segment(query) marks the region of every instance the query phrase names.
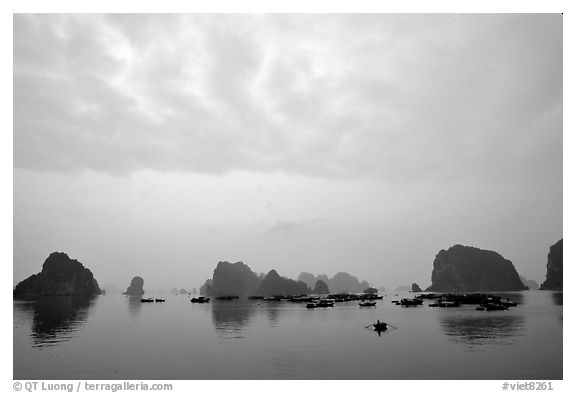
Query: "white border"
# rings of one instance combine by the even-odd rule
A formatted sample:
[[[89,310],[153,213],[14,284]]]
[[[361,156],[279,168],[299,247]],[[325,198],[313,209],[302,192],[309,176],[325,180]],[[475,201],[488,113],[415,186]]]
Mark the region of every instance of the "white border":
[[[487,0],[474,2],[454,0],[395,2],[386,3],[374,0],[333,1],[301,0],[284,1],[258,0],[214,0],[201,2],[185,0],[140,1],[136,2],[104,0],[89,3],[70,0],[31,0],[21,1],[9,0],[3,2],[0,23],[2,34],[0,39],[2,51],[2,128],[0,144],[2,187],[0,195],[2,206],[0,220],[2,227],[0,242],[0,255],[4,261],[1,266],[5,301],[1,303],[3,315],[13,315],[8,309],[8,288],[12,288],[12,212],[13,201],[12,74],[12,14],[32,12],[151,12],[155,13],[178,12],[234,12],[251,13],[276,12],[339,13],[384,12],[388,13],[405,12],[440,13],[448,12],[533,13],[564,12],[564,108],[573,108],[574,98],[574,79],[572,70],[576,69],[574,58],[574,14],[576,10],[569,1],[550,0],[544,1],[521,1]],[[306,392],[312,390],[358,391],[391,389],[395,391],[457,392],[468,391],[488,392],[501,391],[502,381],[280,381],[176,381],[172,381],[177,392],[227,389],[235,392],[273,389],[287,392],[296,389]],[[573,183],[574,157],[573,153],[574,131],[573,110],[564,111],[564,201],[576,201]],[[12,389],[12,325],[5,323],[2,327],[4,342],[2,377],[6,392]],[[573,357],[574,340],[564,333],[564,381],[552,381],[556,392],[574,390],[574,379],[567,367]],[[570,203],[564,205],[564,236],[566,240],[565,255],[567,260],[565,277],[573,277],[570,261],[575,261],[572,243],[572,220],[574,209]],[[564,331],[569,333],[573,329],[572,292],[569,287],[565,290]]]

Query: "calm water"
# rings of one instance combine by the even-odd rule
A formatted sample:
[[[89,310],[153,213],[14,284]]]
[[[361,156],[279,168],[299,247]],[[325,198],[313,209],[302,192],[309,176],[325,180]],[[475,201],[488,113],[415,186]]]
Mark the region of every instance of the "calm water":
[[[410,294],[388,294],[375,308],[365,309],[354,303],[340,303],[329,309],[306,309],[304,304],[250,301],[246,300],[214,301],[209,304],[191,304],[187,296],[170,296],[165,303],[141,303],[119,295],[105,295],[89,301],[72,298],[50,298],[37,302],[14,302],[14,379],[562,379],[562,293],[543,291],[528,291],[521,293],[508,293],[504,295],[523,304],[506,311],[480,312],[470,306],[448,309],[421,307],[403,308],[390,302]],[[396,327],[380,335],[366,327],[378,318]]]

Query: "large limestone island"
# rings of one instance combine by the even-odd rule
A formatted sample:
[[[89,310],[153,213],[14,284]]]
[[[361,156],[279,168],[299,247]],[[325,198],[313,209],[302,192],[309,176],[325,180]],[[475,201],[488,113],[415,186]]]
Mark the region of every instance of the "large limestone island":
[[[550,250],[548,254],[547,271],[546,279],[542,284],[540,288],[542,290],[563,290],[563,238],[556,243],[550,247]]]
[[[537,290],[541,287],[540,286],[536,281],[528,279],[521,275],[520,274],[520,278],[523,284],[530,290]]]
[[[260,279],[257,274],[252,271],[249,266],[241,262],[232,263],[225,261],[220,261],[217,265],[213,273],[210,295],[222,296],[223,295],[250,295],[256,292],[260,285]]]
[[[314,276],[308,273],[303,273],[295,280],[280,276],[276,270],[272,270],[266,275],[253,272],[250,267],[242,262],[231,263],[226,261],[220,261],[213,272],[213,277],[205,282],[200,289],[200,293],[205,296],[245,296],[256,295],[265,296],[288,295],[297,295],[315,293],[334,293],[342,291],[347,291],[351,293],[361,292],[370,286],[366,281],[359,282],[357,278],[347,273],[337,273],[331,280],[325,275]]]
[[[298,277],[298,281],[305,282],[309,288],[314,288],[318,281],[322,281],[328,286],[330,293],[361,293],[370,286],[368,282],[359,280],[358,278],[346,272],[338,272],[330,280],[326,274],[321,274],[317,276],[307,272],[302,272]]]
[[[143,288],[144,286],[144,282],[143,278],[139,276],[135,276],[131,281],[130,285],[127,289],[123,294],[130,296],[140,296],[144,295],[145,292]]]
[[[329,294],[330,292],[328,285],[322,280],[317,280],[312,291],[313,294],[320,295],[325,294]]]
[[[447,250],[441,250],[437,255],[434,261],[432,276],[432,284],[426,291],[439,292],[492,291],[517,291],[527,289],[521,280],[512,262],[504,258],[496,252],[462,245],[455,245]]]
[[[271,270],[265,277],[257,291],[257,295],[268,296],[274,296],[278,295],[285,296],[298,295],[307,294],[311,292],[310,288],[302,281],[295,281],[291,279],[280,276],[275,270]]]
[[[62,252],[52,252],[45,261],[42,267],[42,271],[29,277],[18,284],[12,293],[15,298],[37,298],[43,296],[92,296],[101,294],[101,290],[91,271],[78,261],[69,258],[67,254]]]

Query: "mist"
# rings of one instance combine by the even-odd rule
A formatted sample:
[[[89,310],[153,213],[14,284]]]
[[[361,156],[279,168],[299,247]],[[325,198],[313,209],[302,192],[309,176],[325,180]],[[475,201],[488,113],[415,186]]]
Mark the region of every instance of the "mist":
[[[99,283],[127,287],[133,275],[143,276],[146,289],[199,288],[219,261],[243,261],[258,273],[276,269],[281,275],[296,278],[301,271],[331,275],[344,270],[376,286],[429,285],[435,253],[458,243],[496,251],[512,261],[521,276],[543,282],[548,250],[562,235],[562,15],[450,15],[14,15],[14,284],[36,272],[51,251],[62,251],[91,269]]]

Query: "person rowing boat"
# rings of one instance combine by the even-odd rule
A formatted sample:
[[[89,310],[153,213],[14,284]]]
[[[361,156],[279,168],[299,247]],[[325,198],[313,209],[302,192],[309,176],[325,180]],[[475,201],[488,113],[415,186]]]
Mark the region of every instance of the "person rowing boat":
[[[382,322],[378,319],[376,324],[373,325],[375,330],[380,330],[380,331],[388,329],[387,328],[387,323],[383,322]]]

